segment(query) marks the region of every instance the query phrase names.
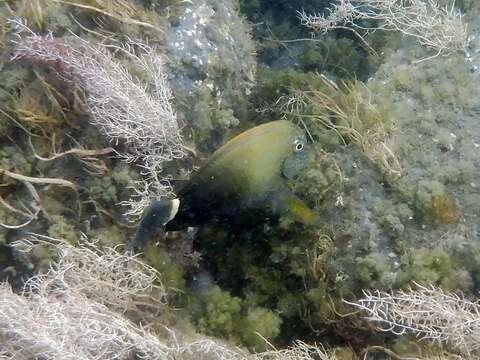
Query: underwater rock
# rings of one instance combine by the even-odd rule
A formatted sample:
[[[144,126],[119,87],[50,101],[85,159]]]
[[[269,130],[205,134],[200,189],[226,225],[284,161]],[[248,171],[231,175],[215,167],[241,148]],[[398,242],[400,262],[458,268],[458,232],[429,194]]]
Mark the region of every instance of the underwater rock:
[[[403,286],[412,278],[406,278],[403,273],[415,272],[415,265],[402,262],[402,255],[420,248],[429,249],[416,255],[416,263],[424,263],[432,250],[446,253],[453,268],[471,273],[472,249],[480,248],[480,238],[477,230],[480,217],[478,206],[480,194],[477,176],[480,168],[479,145],[480,124],[477,117],[480,112],[480,96],[477,77],[462,54],[434,58],[424,62],[412,63],[412,59],[425,57],[426,51],[405,41],[399,50],[394,51],[367,84],[374,106],[383,110],[392,129],[389,141],[390,150],[397,156],[402,172],[397,178],[385,177],[351,146],[337,146],[331,155],[341,172],[341,184],[336,184],[336,192],[317,207],[317,211],[322,213],[322,228],[332,229],[337,252],[330,263],[338,274],[344,274],[334,286],[354,292],[360,279],[364,288],[387,288]],[[374,256],[378,258],[368,269],[369,274],[359,274],[357,259],[367,259]],[[415,279],[440,277],[440,269],[433,267],[429,270],[433,275],[418,274]],[[459,281],[453,280],[441,285],[471,291],[473,287],[464,287]],[[314,184],[304,185],[301,196],[309,198],[309,188],[316,188]],[[342,201],[337,208],[334,203],[340,195]],[[455,280],[457,275],[452,272],[449,277]],[[378,273],[379,277],[370,277],[371,273]],[[380,274],[390,274],[388,278],[384,277]]]
[[[290,223],[280,222],[280,226],[239,232],[234,229],[222,238],[213,230],[203,235],[198,242],[209,269],[220,287],[245,298],[249,307],[261,306],[278,311],[284,321],[279,339],[288,339],[290,326],[295,328],[296,336],[306,327],[305,333],[310,334],[311,328],[330,333],[329,324],[338,320],[337,312],[347,313],[340,300],[360,293],[362,289],[391,289],[404,287],[413,281],[429,284],[434,283],[448,290],[460,290],[472,295],[479,286],[478,266],[475,257],[480,247],[479,213],[480,187],[478,183],[480,138],[480,95],[477,76],[461,53],[420,62],[413,61],[427,57],[428,51],[404,39],[397,49],[390,49],[385,56],[385,62],[364,86],[365,109],[377,109],[388,132],[387,145],[398,162],[400,170],[396,176],[389,176],[379,163],[352,141],[342,139],[331,129],[319,125],[314,129],[307,123],[308,130],[317,141],[313,146],[317,152],[315,164],[296,183],[295,190],[320,216],[315,235]],[[282,85],[275,84],[263,93],[271,96]],[[318,246],[319,238],[332,239],[330,246]],[[340,338],[348,334],[346,329],[332,329]],[[297,89],[303,90],[301,82],[290,82]],[[311,81],[311,89],[320,91],[324,90]],[[358,111],[361,121],[368,113]]]
[[[245,116],[247,104],[246,99],[253,85],[256,66],[253,43],[250,37],[250,27],[239,15],[237,2],[233,0],[224,1],[214,0],[194,0],[181,7],[182,12],[166,30],[166,49],[172,70],[169,79],[178,107],[178,116],[190,125],[191,138],[201,150],[211,151],[225,140],[225,135],[229,129],[236,127]]]

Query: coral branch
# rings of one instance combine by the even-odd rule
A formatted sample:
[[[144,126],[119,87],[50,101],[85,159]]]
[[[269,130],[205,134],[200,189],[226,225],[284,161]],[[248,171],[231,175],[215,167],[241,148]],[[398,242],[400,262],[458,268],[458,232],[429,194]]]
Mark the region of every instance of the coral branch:
[[[58,251],[59,259],[46,274],[33,277],[26,284],[23,296],[14,294],[6,284],[0,286],[0,335],[3,351],[22,358],[37,357],[55,359],[123,359],[139,357],[146,357],[150,359],[165,359],[170,350],[168,346],[112,309],[122,309],[126,306],[130,307],[134,299],[149,293],[157,276],[156,272],[133,257],[119,254],[111,248],[102,251],[90,242],[83,242],[79,248],[51,238],[36,235],[25,242],[17,243],[16,247],[28,251],[40,243],[48,244]]]
[[[44,184],[48,184],[61,186],[68,187],[77,192],[77,186],[73,183],[67,180],[58,178],[43,178],[33,177],[27,176],[9,171],[8,170],[0,169],[0,176],[5,175],[14,179],[21,181],[25,183]]]
[[[448,344],[465,354],[477,354],[480,350],[480,305],[478,301],[473,302],[454,294],[445,292],[433,286],[427,287],[416,284],[416,288],[390,293],[380,291],[372,292],[364,291],[365,297],[355,302],[346,302],[366,312],[368,320],[375,322],[379,330],[393,333],[397,335],[412,334],[420,338]]]
[[[332,8],[327,15],[319,14],[308,15],[304,12],[299,13],[299,18],[304,25],[318,32],[326,32],[336,29],[346,29],[351,30],[358,34],[357,29],[366,33],[378,30],[397,31],[404,35],[413,37],[422,45],[434,50],[436,56],[457,51],[465,51],[468,43],[467,25],[463,21],[463,16],[460,11],[455,9],[453,4],[449,7],[441,7],[433,0],[340,0]],[[378,21],[379,24],[365,25],[364,20],[371,21]]]
[[[40,160],[45,161],[51,161],[62,157],[66,155],[72,154],[77,156],[81,158],[96,156],[109,154],[114,152],[114,149],[109,147],[109,148],[100,149],[96,150],[90,150],[79,148],[73,148],[64,152],[58,153],[48,158],[43,157],[35,153],[34,154],[35,157]]]
[[[134,313],[136,318],[149,311],[166,308],[166,291],[159,283],[159,273],[133,256],[122,254],[111,248],[99,248],[92,242],[84,239],[75,247],[60,240],[31,233],[30,237],[14,244],[18,251],[29,252],[39,245],[48,246],[58,254],[58,258],[46,274],[34,276],[28,280],[21,295],[14,293],[7,284],[0,284],[0,359],[30,359],[35,358],[77,360],[95,359],[99,360],[156,359],[248,359],[247,354],[239,349],[228,347],[217,341],[203,337],[191,338],[165,327],[166,336],[159,337],[131,321],[125,316],[125,312]],[[151,296],[154,289],[156,296]]]
[[[68,187],[77,193],[78,190],[76,184],[64,179],[56,178],[45,178],[31,177],[16,173],[0,168],[0,176],[4,175],[11,178],[22,182],[28,190],[36,204],[33,205],[34,211],[29,211],[28,220],[21,224],[17,225],[8,225],[0,222],[0,226],[10,229],[18,229],[27,225],[33,220],[37,218],[38,213],[42,211],[46,218],[50,220],[49,216],[45,209],[43,208],[40,196],[35,188],[32,184],[54,185]],[[1,199],[0,203],[12,212],[18,213],[20,211]]]
[[[7,208],[10,211],[21,215],[27,218],[27,220],[23,223],[15,225],[11,225],[0,222],[0,226],[9,229],[19,229],[27,225],[37,218],[39,212],[42,209],[38,208],[33,212],[28,209],[26,210],[29,212],[25,212],[18,209],[14,207],[7,202],[0,196],[0,204]]]
[[[47,246],[59,255],[47,273],[29,278],[21,294],[15,294],[7,284],[0,285],[0,359],[29,359],[34,358],[57,359],[71,359],[124,360],[136,358],[157,359],[263,360],[337,360],[336,351],[317,344],[308,344],[299,340],[286,349],[276,349],[271,344],[272,350],[254,354],[203,336],[189,335],[164,326],[161,337],[130,321],[127,316],[133,313],[135,318],[149,318],[146,312],[168,309],[166,289],[160,285],[161,274],[135,257],[109,248],[100,248],[95,243],[84,238],[75,246],[54,238],[37,234],[29,234],[28,238],[12,244],[18,251],[29,253],[39,245]],[[388,349],[384,349],[388,354],[393,355]],[[152,289],[158,294],[153,297]]]
[[[157,192],[148,195],[154,197],[164,196],[171,191],[167,181],[159,180],[163,162],[183,157],[185,152],[176,116],[171,103],[172,96],[164,69],[164,61],[155,49],[144,44],[131,41],[123,46],[92,44],[77,37],[68,42],[54,38],[51,33],[44,36],[32,32],[22,21],[14,19],[9,21],[16,31],[12,60],[24,60],[36,65],[45,66],[52,70],[62,79],[81,87],[86,92],[86,108],[90,115],[91,123],[96,126],[114,143],[122,142],[126,144],[128,150],[118,155],[128,162],[135,162],[145,169],[148,176],[148,183],[156,183],[152,188]],[[113,57],[115,53],[130,59],[138,72],[147,78],[148,83],[144,84],[132,76],[130,72]],[[129,205],[135,209],[139,207],[133,200]],[[147,202],[141,201],[142,206]]]
[[[80,8],[96,12],[105,15],[114,19],[121,22],[132,25],[137,25],[153,29],[160,32],[164,32],[160,28],[152,24],[134,19],[130,17],[125,16],[121,16],[117,14],[104,10],[100,8],[84,4],[71,1],[63,0],[50,0],[57,3],[69,5]]]

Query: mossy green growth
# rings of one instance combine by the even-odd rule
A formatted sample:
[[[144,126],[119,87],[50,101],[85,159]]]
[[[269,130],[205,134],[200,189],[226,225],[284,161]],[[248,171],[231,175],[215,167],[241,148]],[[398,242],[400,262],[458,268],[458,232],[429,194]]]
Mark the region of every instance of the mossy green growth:
[[[106,176],[102,177],[98,177],[90,179],[89,182],[88,190],[94,200],[95,199],[99,200],[105,203],[118,203],[119,199],[118,198],[118,191],[115,185],[113,178],[110,176]]]
[[[397,67],[392,75],[392,79],[396,90],[409,90],[412,85],[412,75],[411,71],[408,66],[404,64]]]
[[[248,309],[247,315],[241,320],[239,330],[242,343],[249,347],[253,351],[257,352],[266,350],[268,346],[264,339],[270,340],[276,338],[280,332],[280,326],[282,322],[281,318],[276,314],[270,310],[260,307],[254,307]]]
[[[205,152],[210,153],[220,146],[226,139],[230,130],[239,125],[239,121],[234,115],[233,110],[219,106],[215,97],[209,88],[205,85],[199,87],[189,101],[193,102],[193,108],[189,110],[188,118],[191,119],[191,131],[193,139],[198,149]]]
[[[286,114],[277,101],[285,100],[289,97],[295,95],[300,91],[305,91],[313,89],[324,89],[325,87],[321,79],[312,72],[304,72],[290,68],[274,70],[264,66],[259,66],[257,73],[257,82],[252,94],[251,99],[252,103],[251,107],[256,110],[261,110],[259,115],[258,111],[252,113],[250,117],[265,121],[265,115],[275,120],[284,115],[288,116],[292,114]]]
[[[17,66],[11,63],[7,63],[4,67],[0,73],[0,99],[2,106],[2,110],[8,109],[12,109],[17,98],[13,95],[29,81],[31,82],[32,72],[25,68],[20,66]]]
[[[392,272],[388,263],[388,258],[379,253],[372,253],[365,257],[356,257],[356,271],[352,276],[359,282],[360,288],[367,289],[367,288],[386,289],[390,289],[394,286],[396,278],[395,273]]]
[[[328,285],[324,282],[319,282],[316,287],[309,290],[306,295],[306,298],[310,303],[308,307],[310,311],[307,311],[303,314],[300,312],[302,320],[310,324],[317,326],[322,326],[323,322],[327,322],[331,319],[335,318],[335,314],[332,299],[329,292]]]
[[[450,359],[454,359],[458,357],[458,355],[449,354],[445,349],[445,347],[433,342],[421,341],[412,337],[406,336],[399,336],[401,337],[396,337],[388,347],[391,350],[399,357],[403,358],[407,358]]]
[[[284,227],[271,227],[266,224],[264,229],[244,229],[241,234],[236,234],[234,243],[225,233],[221,238],[216,232],[200,233],[199,244],[206,244],[207,240],[210,245],[205,249],[210,249],[203,260],[219,271],[218,276],[223,279],[218,283],[225,289],[234,289],[237,296],[241,297],[241,313],[243,318],[252,311],[255,315],[258,311],[252,309],[265,308],[274,313],[267,316],[274,325],[278,323],[277,316],[281,318],[284,324],[300,330],[314,323],[320,327],[322,322],[336,317],[332,306],[332,302],[331,275],[329,267],[330,250],[334,244],[325,236],[320,236],[313,249],[312,238],[319,237],[311,232],[302,233],[298,225],[290,223]],[[248,339],[237,331],[233,338],[256,348],[262,343],[254,343],[255,336],[248,335]],[[278,333],[275,327],[261,334],[272,336]],[[222,274],[230,274],[224,278]]]
[[[382,218],[382,224],[386,229],[386,230],[391,232],[393,234],[391,235],[401,236],[405,229],[405,226],[399,217],[392,214],[388,214]]]
[[[307,169],[301,175],[301,181],[296,181],[292,182],[294,186],[293,186],[296,192],[302,194],[309,194],[309,196],[306,200],[308,201],[311,206],[317,205],[318,203],[323,197],[331,183],[329,179],[327,174],[318,166],[312,166]],[[339,138],[335,136],[335,140]]]
[[[72,225],[68,222],[66,218],[60,215],[51,215],[52,222],[47,231],[49,236],[54,238],[63,240],[72,245],[76,244],[78,240],[78,230]]]
[[[135,170],[134,168],[122,162],[117,162],[109,166],[108,173],[102,176],[90,177],[86,180],[86,188],[93,200],[99,201],[103,204],[112,206],[127,198],[131,195],[132,191],[130,187],[137,180],[139,180],[140,176]]]
[[[247,346],[252,350],[257,351],[265,350],[267,346],[264,339],[273,340],[280,332],[280,328],[282,321],[280,317],[271,310],[261,307],[249,307],[245,310],[245,305],[240,298],[233,296],[228,292],[223,290],[218,286],[213,286],[194,296],[198,297],[190,303],[190,312],[192,315],[192,319],[197,329],[206,334],[226,338],[234,342],[241,343]]]
[[[109,226],[92,229],[87,234],[89,238],[98,241],[99,245],[103,247],[114,247],[118,245],[122,245],[126,244],[127,239],[125,235],[130,233],[114,225]]]
[[[29,255],[30,261],[34,266],[35,271],[43,272],[48,270],[54,257],[54,253],[51,252],[51,247],[41,244],[36,244]]]
[[[219,286],[214,286],[201,293],[198,297],[198,301],[192,304],[192,314],[193,320],[199,330],[204,333],[215,336],[225,337],[236,340],[236,336],[238,336],[241,317],[241,299],[237,297],[231,296],[228,292],[221,290]]]
[[[42,203],[43,207],[48,214],[60,214],[64,213],[67,209],[70,210],[75,210],[67,207],[66,203],[57,198],[52,194],[46,194],[42,196]],[[71,205],[70,201],[68,204]],[[53,190],[52,193],[54,192]]]
[[[435,180],[421,180],[418,185],[418,189],[416,195],[417,205],[424,215],[427,221],[436,224],[448,224],[457,223],[459,220],[458,212],[452,199],[447,195],[443,184]]]
[[[358,359],[358,357],[353,349],[346,347],[342,348],[335,348],[334,351],[335,360],[354,360]]]
[[[451,256],[441,249],[428,249],[424,248],[411,251],[402,257],[400,269],[397,280],[397,284],[400,285],[413,281],[423,285],[434,285],[439,286],[445,290],[450,290],[459,289],[463,291],[469,291],[472,284],[471,280],[459,266],[452,260]]]
[[[337,38],[333,35],[328,34],[322,36],[322,42],[306,41],[301,52],[298,56],[298,60],[300,67],[303,72],[319,72],[328,74],[333,77],[346,79],[363,78],[364,61],[365,57],[361,48],[359,48],[357,43],[350,39],[346,38]]]
[[[173,261],[168,252],[164,243],[151,241],[145,246],[143,257],[145,262],[157,270],[161,275],[161,282],[167,287],[176,290],[185,290],[185,281],[184,279],[185,271],[183,267],[180,263]]]
[[[26,158],[23,152],[19,150],[16,146],[12,145],[9,145],[0,147],[0,169],[6,170],[24,175],[29,175],[31,170],[31,164]]]

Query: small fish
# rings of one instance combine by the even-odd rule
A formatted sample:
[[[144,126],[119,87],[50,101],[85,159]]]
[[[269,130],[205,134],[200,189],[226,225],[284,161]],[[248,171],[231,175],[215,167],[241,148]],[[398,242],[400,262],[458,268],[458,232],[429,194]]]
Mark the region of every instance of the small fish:
[[[263,124],[248,130],[233,138],[213,153],[204,166],[192,176],[184,188],[178,192],[178,199],[155,201],[146,211],[133,242],[136,247],[140,246],[154,227],[164,226],[166,231],[174,231],[202,225],[214,219],[227,220],[234,219],[247,212],[260,212],[278,215],[290,214],[294,219],[306,224],[313,224],[316,220],[316,215],[287,187],[286,180],[291,179],[307,166],[311,159],[311,154],[304,132],[289,121],[281,120]]]

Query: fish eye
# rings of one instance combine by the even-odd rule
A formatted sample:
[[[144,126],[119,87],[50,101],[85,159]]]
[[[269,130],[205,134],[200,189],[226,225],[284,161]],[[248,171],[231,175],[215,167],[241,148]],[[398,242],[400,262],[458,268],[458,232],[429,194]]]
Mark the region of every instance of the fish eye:
[[[299,152],[303,150],[304,148],[304,143],[300,140],[296,139],[298,140],[295,140],[294,145],[294,150],[297,152]]]

